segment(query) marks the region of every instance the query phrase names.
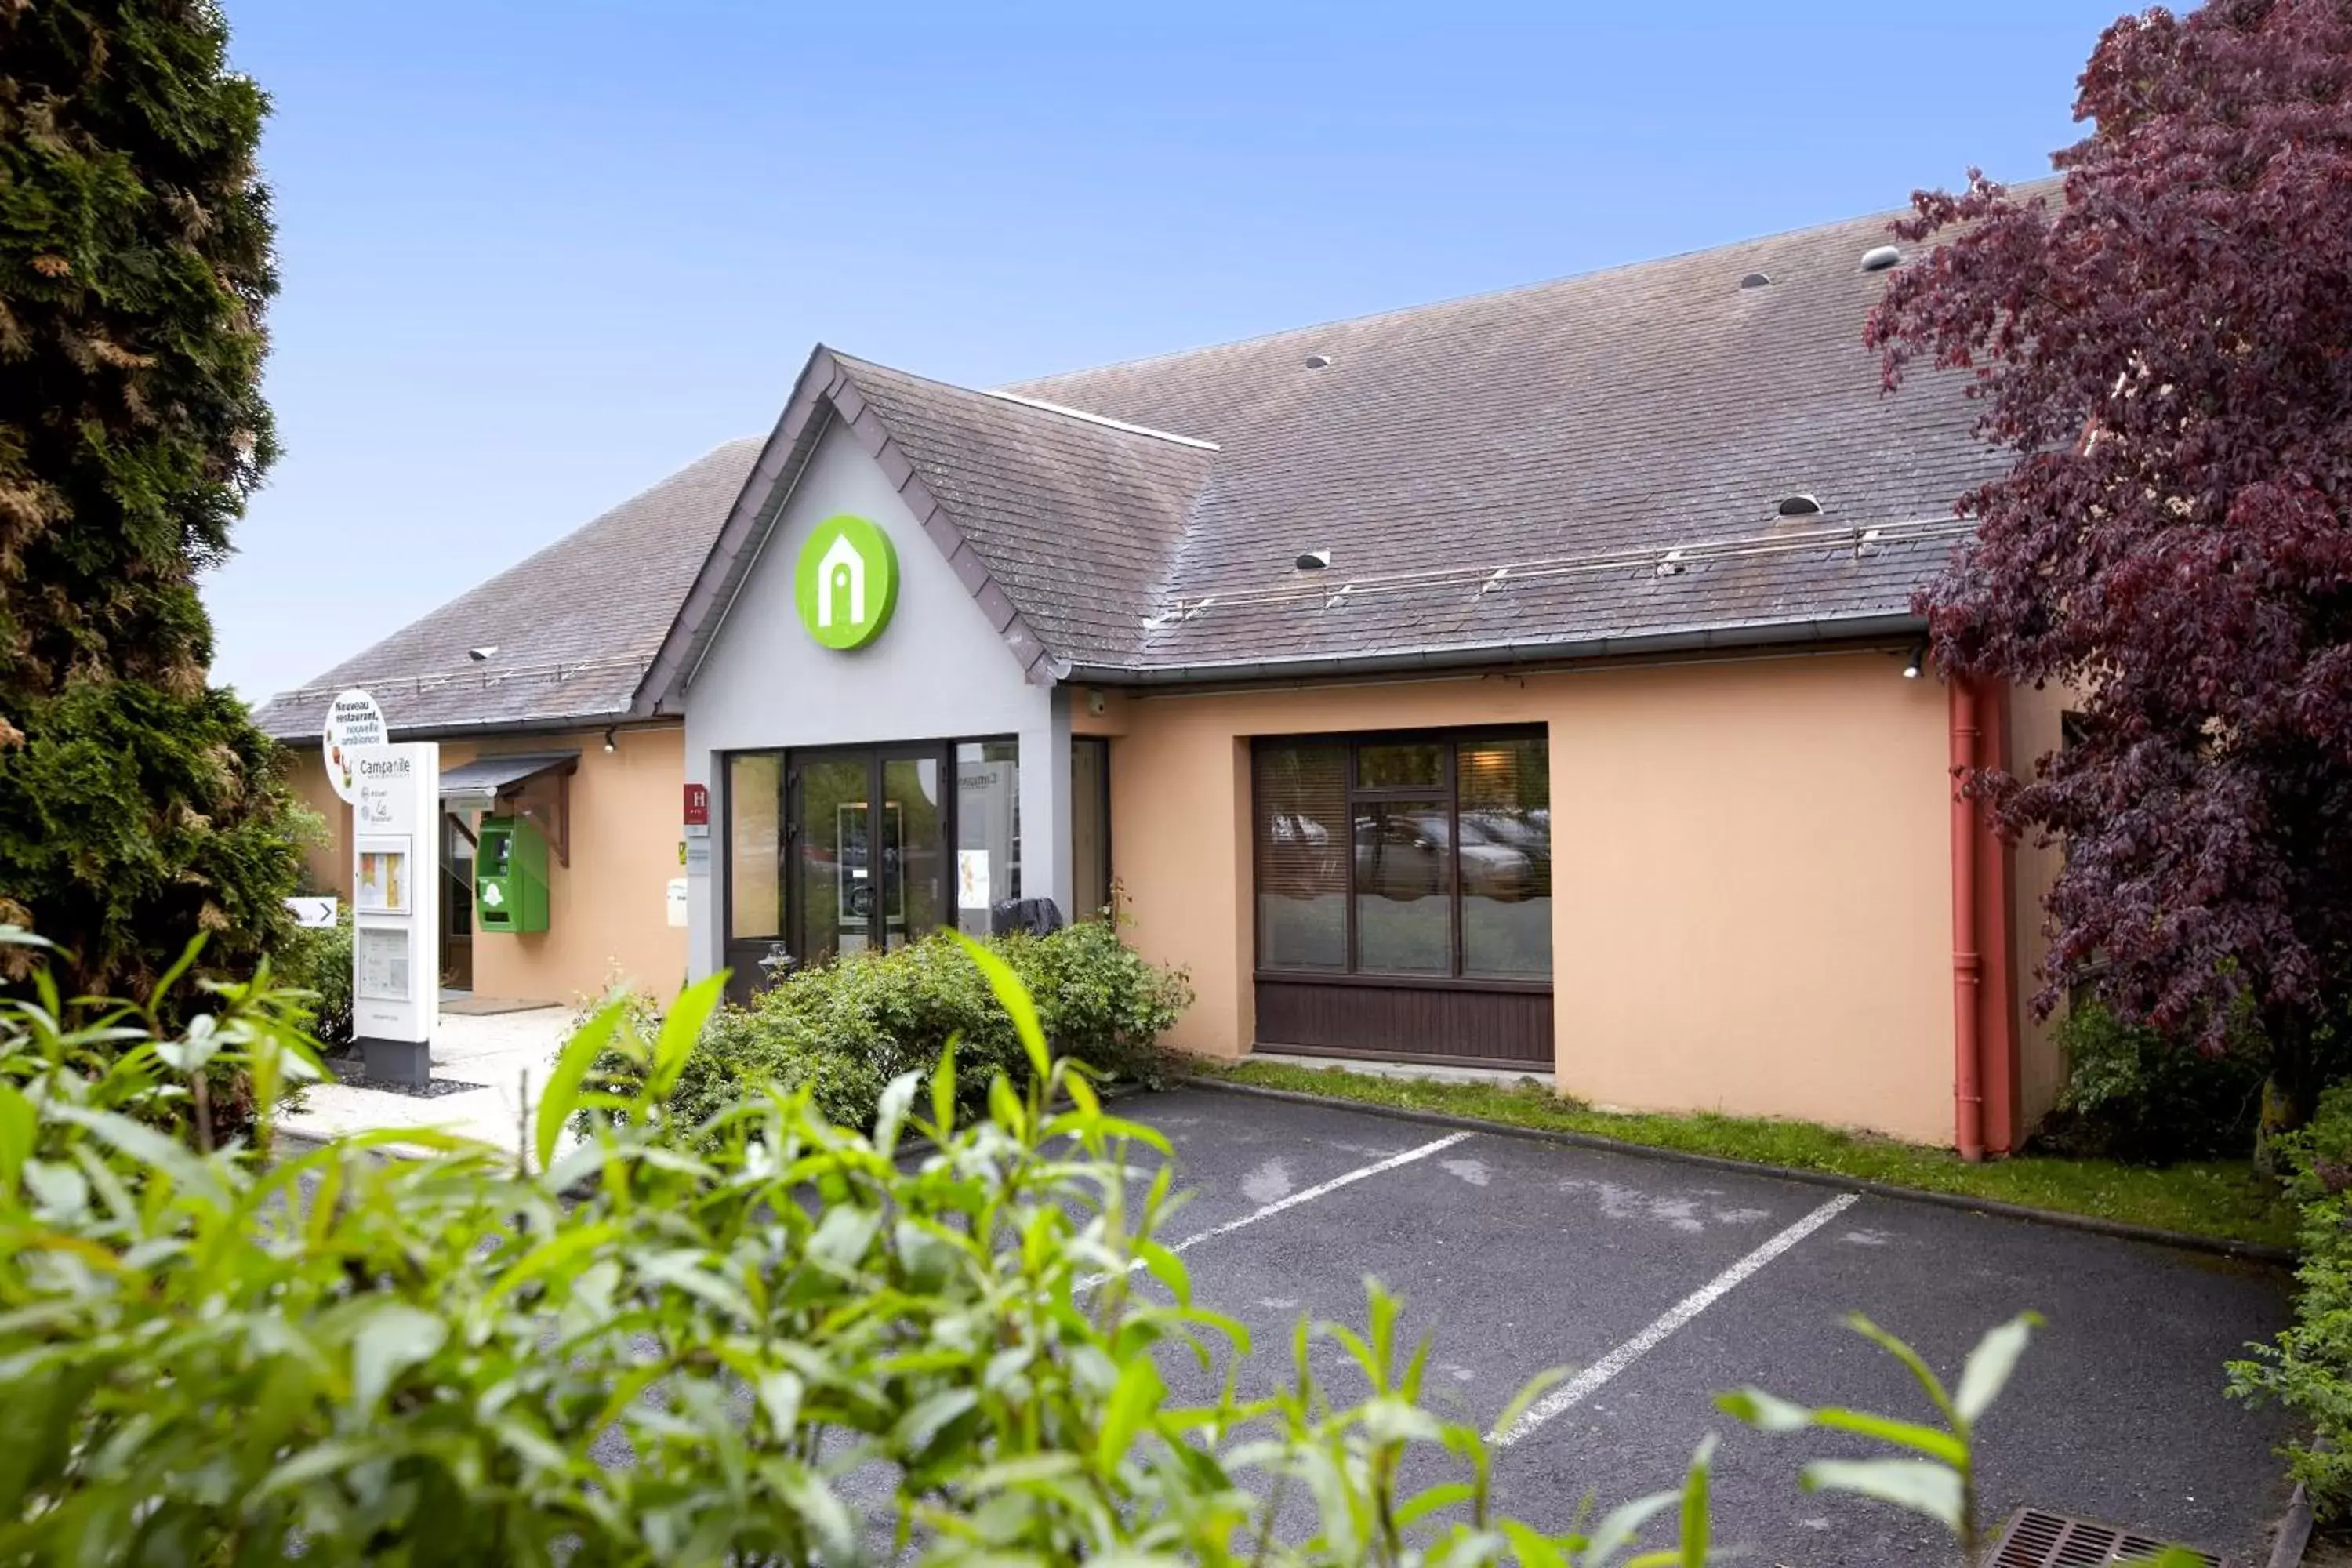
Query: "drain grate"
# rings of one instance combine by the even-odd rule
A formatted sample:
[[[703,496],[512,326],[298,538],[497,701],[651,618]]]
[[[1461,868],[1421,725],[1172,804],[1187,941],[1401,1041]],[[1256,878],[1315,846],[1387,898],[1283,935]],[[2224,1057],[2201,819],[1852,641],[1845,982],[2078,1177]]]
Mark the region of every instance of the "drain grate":
[[[2020,1510],[2012,1519],[1992,1560],[1991,1568],[2105,1568],[2108,1565],[2152,1560],[2171,1542],[2128,1529],[2030,1508]],[[2226,1568],[2220,1558],[2199,1551],[2194,1560],[2205,1568]]]

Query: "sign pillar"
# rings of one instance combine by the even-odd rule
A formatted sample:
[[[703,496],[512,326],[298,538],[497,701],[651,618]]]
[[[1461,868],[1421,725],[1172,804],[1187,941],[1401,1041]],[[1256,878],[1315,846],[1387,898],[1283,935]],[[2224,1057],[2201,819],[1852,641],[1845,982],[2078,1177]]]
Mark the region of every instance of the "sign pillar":
[[[430,1041],[437,1018],[439,990],[439,748],[436,742],[357,746],[347,752],[352,785],[353,1030],[369,1079],[421,1088],[430,1080]]]

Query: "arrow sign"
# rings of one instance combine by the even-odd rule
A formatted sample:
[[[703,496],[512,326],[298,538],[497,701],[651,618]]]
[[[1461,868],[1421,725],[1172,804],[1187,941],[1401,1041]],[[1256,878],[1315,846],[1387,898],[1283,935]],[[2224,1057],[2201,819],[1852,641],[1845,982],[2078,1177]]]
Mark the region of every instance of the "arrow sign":
[[[305,929],[321,929],[334,926],[337,921],[339,900],[332,897],[289,897],[285,901],[298,927]]]

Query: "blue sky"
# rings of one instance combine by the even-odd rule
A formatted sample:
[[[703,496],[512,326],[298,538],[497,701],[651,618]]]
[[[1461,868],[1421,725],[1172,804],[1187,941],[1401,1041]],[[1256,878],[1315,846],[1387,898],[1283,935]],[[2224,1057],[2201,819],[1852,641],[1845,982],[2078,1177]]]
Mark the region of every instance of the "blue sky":
[[[1898,205],[1916,185],[1956,184],[1972,162],[2006,179],[2032,177],[2069,141],[2074,79],[2117,0],[1976,0],[1966,5],[1685,0],[1670,5],[1034,6],[411,1],[398,6],[228,0],[236,58],[276,99],[263,158],[277,200],[283,278],[268,383],[287,452],[235,538],[241,554],[205,585],[217,628],[216,676],[257,700],[318,673],[726,439],[767,430],[815,341],[948,380],[981,385],[1537,280]]]

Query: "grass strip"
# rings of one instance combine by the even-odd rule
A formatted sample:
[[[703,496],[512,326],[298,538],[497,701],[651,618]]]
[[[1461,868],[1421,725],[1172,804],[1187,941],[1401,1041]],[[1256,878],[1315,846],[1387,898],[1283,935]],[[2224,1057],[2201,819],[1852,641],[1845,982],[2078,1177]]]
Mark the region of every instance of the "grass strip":
[[[1537,1079],[1507,1084],[1406,1078],[1282,1064],[1195,1065],[1198,1075],[1341,1100],[1439,1112],[1537,1130],[1572,1131],[1634,1144],[1854,1177],[1927,1192],[1949,1194],[2208,1237],[2286,1247],[2294,1241],[2294,1212],[2247,1162],[2187,1162],[2158,1168],[2096,1159],[2026,1154],[1972,1164],[1948,1152],[1801,1121],[1704,1114],[1607,1113],[1559,1096]]]

